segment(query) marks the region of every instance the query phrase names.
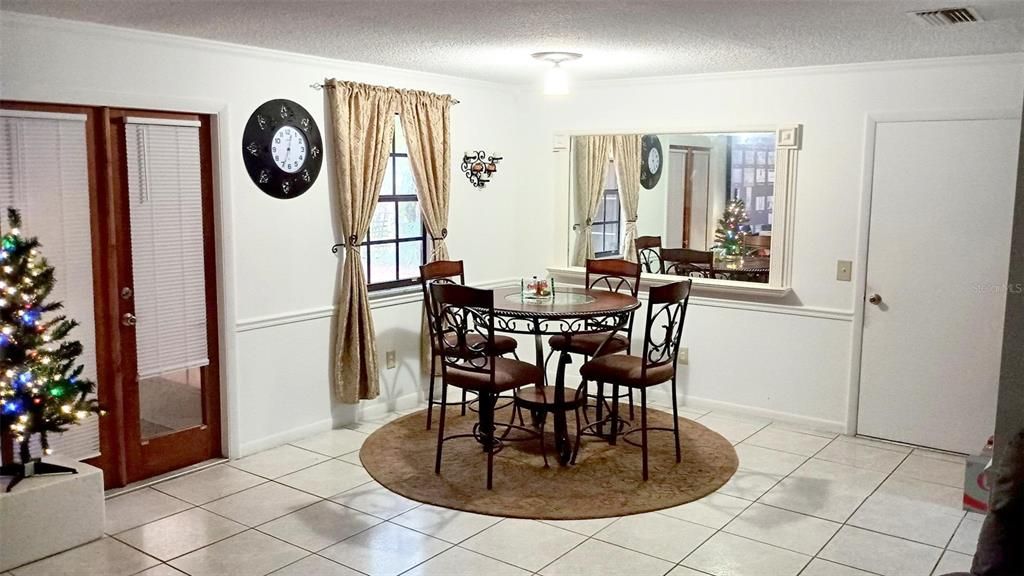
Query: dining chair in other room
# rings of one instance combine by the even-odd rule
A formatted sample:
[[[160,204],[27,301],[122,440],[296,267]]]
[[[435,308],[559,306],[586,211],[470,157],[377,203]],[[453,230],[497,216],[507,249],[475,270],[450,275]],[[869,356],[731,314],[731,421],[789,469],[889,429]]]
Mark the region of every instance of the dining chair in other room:
[[[714,261],[714,252],[682,248],[662,248],[660,254],[663,266],[663,273],[684,276],[694,276],[710,278],[715,278]]]
[[[635,249],[637,262],[641,264],[643,271],[650,273],[662,273],[662,262],[660,258],[661,240],[661,236],[640,236],[635,239]]]
[[[618,353],[631,350],[633,323],[633,313],[631,312],[623,334],[618,330],[572,335],[568,338],[563,335],[552,335],[548,341],[551,352],[548,357],[558,352],[566,351],[570,353],[583,355],[586,360],[601,355]],[[623,292],[628,293],[635,298],[638,294],[641,270],[640,264],[620,259],[588,259],[586,263],[585,285],[588,290],[605,290],[617,293]],[[588,381],[583,380],[579,392],[588,396],[588,405],[591,398],[595,401],[597,419],[601,420],[605,401],[604,387],[598,383],[596,393],[590,393]],[[629,397],[630,418],[634,417],[634,407],[632,390],[627,390],[622,397]],[[619,396],[607,398],[611,402],[618,402]]]
[[[436,359],[443,353],[437,346],[434,331],[434,323],[429,321],[429,315],[432,304],[430,285],[436,283],[456,284],[465,285],[463,261],[451,261],[439,260],[420,266],[420,281],[423,294],[424,309],[428,314],[427,327],[431,350],[430,369],[430,381],[428,393],[428,404],[426,429],[431,429],[433,407],[441,403],[435,399],[435,384],[437,372]],[[516,356],[517,340],[509,336],[497,335],[494,340],[496,355],[502,356],[510,353]],[[464,388],[461,402],[452,404],[461,404],[463,416],[469,401]],[[475,334],[470,337],[479,340]],[[450,333],[447,337],[453,337]]]
[[[643,480],[648,480],[648,430],[658,430],[674,432],[676,463],[682,461],[679,434],[677,388],[677,360],[692,282],[688,280],[650,288],[648,302],[643,351],[641,356],[625,355],[612,355],[600,356],[581,366],[580,372],[583,379],[612,384],[614,396],[620,387],[638,390],[640,395],[640,427],[631,429],[623,438],[629,442],[629,435],[637,432],[641,433],[642,467]],[[647,388],[670,381],[673,411],[673,428],[649,427],[647,423]],[[618,406],[614,402],[608,419],[613,431],[609,440],[614,444],[619,421]],[[580,438],[578,434],[572,457],[574,462],[579,450]],[[603,422],[594,422],[584,428],[598,428]]]
[[[525,431],[541,438],[543,453],[543,433],[538,434],[526,428],[515,426],[511,423],[495,425],[495,408],[498,397],[502,392],[513,391],[517,388],[544,382],[541,370],[532,364],[495,355],[496,341],[494,331],[494,292],[450,283],[433,283],[430,288],[434,309],[432,318],[437,349],[441,358],[442,386],[435,464],[435,473],[440,475],[444,442],[459,438],[471,438],[480,443],[487,455],[486,488],[491,489],[493,485],[493,456],[501,450],[507,433],[498,436],[495,432],[497,426]],[[472,432],[445,436],[447,390],[450,386],[477,393],[479,421]]]

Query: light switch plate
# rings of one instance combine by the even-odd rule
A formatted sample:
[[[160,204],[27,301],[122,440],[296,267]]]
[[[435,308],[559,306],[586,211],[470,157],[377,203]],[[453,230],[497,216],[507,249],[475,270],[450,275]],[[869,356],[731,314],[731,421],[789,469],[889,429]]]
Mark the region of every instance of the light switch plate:
[[[688,348],[684,347],[680,347],[678,356],[677,363],[681,365],[688,365],[689,355]]]
[[[396,351],[386,351],[386,369],[392,369],[396,368]]]
[[[848,282],[852,280],[852,261],[841,260],[837,261],[836,281],[843,281]]]

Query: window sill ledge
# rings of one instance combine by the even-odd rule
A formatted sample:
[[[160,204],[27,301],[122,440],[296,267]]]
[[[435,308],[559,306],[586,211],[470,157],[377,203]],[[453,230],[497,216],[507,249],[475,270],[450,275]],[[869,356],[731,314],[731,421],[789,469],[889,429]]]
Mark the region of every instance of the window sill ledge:
[[[791,288],[785,287],[772,286],[765,284],[701,278],[693,278],[693,295],[713,298],[717,296],[738,297],[784,298],[792,292]],[[581,285],[585,282],[585,269],[581,267],[551,266],[547,270],[558,279]],[[642,290],[651,287],[678,281],[683,277],[671,275],[643,273],[641,277],[640,286]]]
[[[418,285],[413,285],[383,290],[369,292],[368,296],[369,304],[371,309],[382,308],[410,303],[422,301],[422,288]]]

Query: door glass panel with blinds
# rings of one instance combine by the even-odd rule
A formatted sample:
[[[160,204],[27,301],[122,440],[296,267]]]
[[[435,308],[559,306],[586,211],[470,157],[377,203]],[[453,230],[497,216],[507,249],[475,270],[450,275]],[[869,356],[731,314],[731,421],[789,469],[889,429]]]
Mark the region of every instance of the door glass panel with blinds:
[[[40,239],[42,253],[55,270],[56,283],[50,299],[64,303],[63,314],[79,323],[69,336],[83,345],[83,353],[79,358],[86,377],[96,381],[96,338],[88,157],[85,115],[34,111],[2,110],[0,114],[0,208],[5,228],[8,207],[21,211],[24,234]],[[98,417],[91,416],[59,436],[49,438],[51,446],[61,456],[84,460],[99,454]],[[41,454],[37,436],[31,449],[34,454]]]
[[[135,314],[128,322],[135,321],[141,436],[147,438],[203,424],[201,367],[208,365],[205,268],[199,122],[153,123],[152,119],[129,119],[126,124],[126,147]]]

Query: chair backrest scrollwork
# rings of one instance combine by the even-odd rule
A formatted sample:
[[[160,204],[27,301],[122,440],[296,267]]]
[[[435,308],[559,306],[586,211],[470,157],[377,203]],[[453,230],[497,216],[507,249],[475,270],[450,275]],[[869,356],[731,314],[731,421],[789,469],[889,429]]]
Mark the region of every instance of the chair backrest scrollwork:
[[[490,354],[494,347],[494,291],[474,288],[451,283],[432,283],[430,289],[435,311],[434,322],[435,345],[442,360],[442,370],[445,375],[449,369],[454,369],[488,374],[493,383],[495,364]]]
[[[652,273],[663,273],[663,264],[660,257],[661,243],[661,236],[640,236],[635,239],[635,249],[638,261],[645,272]]]
[[[433,304],[430,286],[434,284],[456,284],[456,277],[459,285],[465,285],[463,261],[452,261],[438,260],[420,266],[420,281],[423,294],[423,303],[427,320],[428,334],[432,348],[439,354],[440,350],[436,348],[435,331],[435,321],[436,311]]]
[[[671,363],[674,375],[676,369],[675,365],[680,347],[682,331],[692,287],[692,279],[673,283],[651,287],[649,291],[644,347],[642,358],[642,378],[646,379],[646,373],[652,369]]]
[[[585,285],[589,290],[599,289],[617,293],[625,291],[636,298],[639,290],[641,269],[641,264],[621,259],[589,259],[586,263],[586,270]],[[620,323],[617,317],[587,321],[591,325],[599,323],[609,325],[613,322]],[[632,337],[633,315],[631,311],[626,327],[627,340],[631,341]]]

